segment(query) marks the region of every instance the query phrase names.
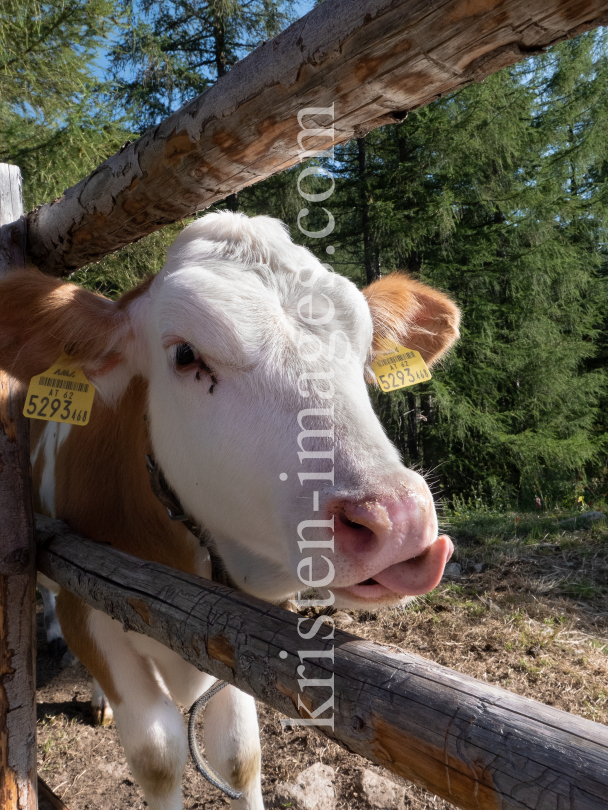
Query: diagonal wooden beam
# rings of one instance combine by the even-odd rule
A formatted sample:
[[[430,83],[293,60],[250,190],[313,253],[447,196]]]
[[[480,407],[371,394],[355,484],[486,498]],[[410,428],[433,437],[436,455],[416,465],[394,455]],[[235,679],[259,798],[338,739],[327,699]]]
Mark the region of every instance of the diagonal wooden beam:
[[[231,683],[302,724],[307,723],[342,746],[431,791],[464,810],[606,810],[608,791],[608,728],[488,684],[419,657],[324,626],[316,630],[303,617],[217,583],[136,558],[105,545],[82,538],[62,522],[37,515],[38,567],[49,578],[122,623],[124,629],[144,634],[164,644],[199,669]]]
[[[68,809],[61,799],[57,796],[40,776],[38,776],[38,810],[68,810]]]
[[[58,200],[41,207],[29,214],[28,253],[46,273],[65,275],[189,214],[299,162],[299,149],[325,149],[382,125],[402,120],[408,112],[564,39],[608,22],[608,0],[328,0],[241,61],[216,85],[113,156]],[[303,127],[335,127],[331,138],[310,137],[297,143]],[[306,107],[332,108],[335,115],[298,116]]]

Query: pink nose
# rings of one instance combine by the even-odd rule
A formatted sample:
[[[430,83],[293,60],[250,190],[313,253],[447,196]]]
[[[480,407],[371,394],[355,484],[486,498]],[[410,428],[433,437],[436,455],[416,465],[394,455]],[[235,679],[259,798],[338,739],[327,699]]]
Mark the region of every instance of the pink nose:
[[[453,551],[453,545],[449,537],[442,535],[438,537],[433,503],[429,491],[421,488],[400,499],[379,498],[362,501],[343,501],[334,503],[329,509],[334,515],[334,534],[337,550],[343,559],[348,561],[348,566],[357,582],[354,586],[358,595],[374,595],[376,591],[387,591],[400,596],[425,594],[439,583],[445,566]]]

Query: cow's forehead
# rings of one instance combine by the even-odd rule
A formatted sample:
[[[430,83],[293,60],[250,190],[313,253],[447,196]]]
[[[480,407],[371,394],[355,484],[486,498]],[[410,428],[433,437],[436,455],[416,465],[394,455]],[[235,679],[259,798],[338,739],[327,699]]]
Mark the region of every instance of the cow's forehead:
[[[279,342],[292,343],[301,339],[302,332],[314,332],[320,337],[339,329],[347,334],[356,353],[362,357],[370,343],[372,330],[370,313],[364,298],[351,282],[329,271],[307,250],[293,243],[280,222],[266,217],[248,218],[231,214],[216,214],[207,216],[185,229],[169,251],[167,262],[152,288],[154,327],[162,338],[179,330],[179,337],[189,341],[205,341],[200,350],[208,350],[242,364],[258,359],[260,349]]]

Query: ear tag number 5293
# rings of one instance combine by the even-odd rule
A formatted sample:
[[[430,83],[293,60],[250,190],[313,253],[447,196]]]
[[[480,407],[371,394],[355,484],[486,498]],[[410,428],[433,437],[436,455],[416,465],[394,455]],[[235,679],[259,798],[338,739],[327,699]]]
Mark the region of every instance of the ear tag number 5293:
[[[430,380],[431,374],[419,352],[397,345],[393,350],[378,355],[372,364],[372,369],[383,391],[389,392]]]
[[[30,381],[23,412],[26,417],[78,425],[86,425],[89,420],[95,392],[95,388],[87,379],[82,369],[71,366],[67,356],[62,355],[49,369],[34,377]]]

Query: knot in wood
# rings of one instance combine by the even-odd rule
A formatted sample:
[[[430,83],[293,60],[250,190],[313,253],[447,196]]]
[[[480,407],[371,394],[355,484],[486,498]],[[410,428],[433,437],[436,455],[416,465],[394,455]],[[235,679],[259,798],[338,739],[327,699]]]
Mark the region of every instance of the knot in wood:
[[[365,724],[363,719],[358,716],[354,716],[351,723],[351,727],[353,731],[360,731],[364,728]]]

